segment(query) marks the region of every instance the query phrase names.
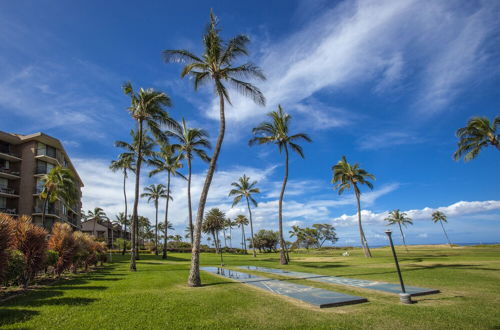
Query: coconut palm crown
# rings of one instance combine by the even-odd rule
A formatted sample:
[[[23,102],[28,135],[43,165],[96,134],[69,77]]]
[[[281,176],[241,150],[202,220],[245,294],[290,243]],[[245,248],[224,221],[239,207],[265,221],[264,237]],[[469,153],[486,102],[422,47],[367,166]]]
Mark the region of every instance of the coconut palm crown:
[[[406,227],[408,225],[413,225],[413,222],[411,218],[407,216],[406,212],[402,212],[398,209],[389,212],[388,218],[387,216],[384,221],[388,221],[388,225],[393,225],[397,224],[399,227],[400,232],[403,240],[403,244],[404,244],[407,251],[408,253],[408,249],[406,245],[405,236],[402,229],[402,226]]]
[[[500,125],[500,117],[495,117],[492,124],[489,119],[485,117],[473,117],[468,121],[466,126],[457,130],[456,135],[459,140],[457,144],[458,148],[453,155],[454,160],[459,160],[462,156],[466,162],[471,160],[478,156],[481,150],[482,149],[490,145],[494,147],[498,150],[500,150],[500,135],[497,131],[497,129]]]

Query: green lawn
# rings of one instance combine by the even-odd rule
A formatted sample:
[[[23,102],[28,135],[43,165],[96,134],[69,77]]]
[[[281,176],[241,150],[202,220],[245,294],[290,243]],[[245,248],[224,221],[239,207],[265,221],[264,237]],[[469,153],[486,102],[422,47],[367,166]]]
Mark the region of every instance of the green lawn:
[[[128,273],[128,262],[120,256],[114,256],[115,262],[92,273],[79,275],[72,279],[16,297],[0,305],[0,324],[3,328],[42,329],[106,329],[243,328],[313,328],[452,329],[464,328],[477,329],[500,329],[500,247],[472,247],[462,248],[412,247],[409,253],[399,250],[405,281],[409,285],[440,289],[443,293],[413,298],[418,303],[411,305],[400,305],[398,296],[360,289],[301,280],[296,282],[350,294],[360,295],[369,299],[368,303],[324,309],[318,309],[300,302],[204,273],[202,279],[205,286],[200,288],[189,288],[185,285],[189,267],[189,254],[171,254],[168,261],[145,254],[138,263],[138,273]],[[357,249],[348,257],[341,257],[341,250],[312,254],[292,254],[292,264],[284,267],[299,271],[393,282],[398,282],[389,248],[373,249],[374,259],[365,259]],[[269,267],[279,267],[277,254],[263,254],[255,259],[251,256],[227,255],[224,260],[228,267],[239,265],[257,265]],[[201,261],[206,265],[218,265],[218,257],[213,254],[204,254]]]

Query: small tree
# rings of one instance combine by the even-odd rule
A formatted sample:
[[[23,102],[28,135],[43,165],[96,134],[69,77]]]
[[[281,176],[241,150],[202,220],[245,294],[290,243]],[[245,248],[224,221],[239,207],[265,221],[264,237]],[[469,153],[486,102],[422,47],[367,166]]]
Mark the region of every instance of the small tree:
[[[434,223],[440,223],[449,245],[452,247],[452,244],[448,236],[444,227],[443,222],[447,222],[447,217],[443,212],[439,211],[436,211],[432,213],[432,219]]]
[[[202,231],[205,233],[211,233],[215,242],[216,252],[220,254],[221,266],[225,265],[224,264],[222,255],[222,251],[221,244],[219,238],[219,232],[224,229],[225,221],[225,214],[217,208],[211,208],[207,213],[203,222],[202,227]]]
[[[406,243],[404,234],[402,229],[402,225],[406,227],[408,224],[411,225],[413,224],[412,220],[405,212],[401,212],[399,211],[401,210],[397,209],[390,212],[388,217],[384,220],[388,222],[388,225],[391,225],[398,224],[405,248],[408,253],[408,249]]]
[[[76,246],[75,242],[73,238],[71,227],[67,224],[58,222],[59,223],[55,223],[52,229],[52,233],[48,243],[48,248],[58,253],[58,257],[55,266],[54,265],[56,275],[59,276],[66,270],[68,270],[72,262],[74,255],[76,251]]]
[[[0,282],[4,281],[8,264],[9,254],[9,250],[14,247],[14,243],[15,243],[13,234],[14,230],[14,219],[9,216],[4,214],[0,214]]]

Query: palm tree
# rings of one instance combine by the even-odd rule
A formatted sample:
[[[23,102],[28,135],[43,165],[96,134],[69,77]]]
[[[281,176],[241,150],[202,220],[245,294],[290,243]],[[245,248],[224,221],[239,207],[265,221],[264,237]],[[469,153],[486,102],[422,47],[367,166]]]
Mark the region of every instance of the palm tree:
[[[375,176],[360,168],[358,162],[353,165],[348,163],[345,156],[342,156],[342,159],[337,164],[332,167],[333,175],[332,183],[337,185],[333,188],[337,190],[340,196],[345,190],[355,189],[354,190],[357,201],[358,217],[358,221],[361,243],[364,251],[365,257],[372,257],[362,226],[361,219],[361,209],[360,200],[361,192],[358,185],[365,185],[372,189],[373,189],[373,184],[366,179],[370,179],[375,180]]]
[[[209,162],[210,158],[204,149],[210,149],[211,147],[210,143],[208,140],[208,134],[204,129],[188,128],[184,119],[182,121],[182,126],[171,131],[169,135],[173,136],[179,140],[179,144],[174,145],[179,151],[179,156],[187,160],[188,168],[187,189],[188,197],[188,201],[189,223],[191,244],[193,244],[193,222],[192,217],[191,194],[192,159],[195,155],[205,162]]]
[[[432,213],[432,219],[434,223],[440,222],[439,223],[441,224],[442,228],[447,240],[451,248],[452,246],[452,244],[446,232],[444,227],[443,222],[447,222],[447,217],[443,212],[439,211],[436,211]]]
[[[247,253],[246,240],[245,236],[244,227],[246,224],[247,226],[249,222],[245,215],[238,215],[235,220],[235,224],[242,230],[242,242],[241,244],[245,251],[245,255]]]
[[[252,195],[260,193],[259,188],[256,188],[257,181],[250,182],[250,178],[244,174],[237,182],[232,182],[231,184],[234,188],[229,192],[229,196],[234,196],[232,207],[233,207],[239,203],[244,196],[245,198],[249,214],[251,235],[253,251],[253,256],[256,257],[256,253],[254,240],[253,227],[252,214],[250,206],[250,200],[255,207],[259,206],[256,201]]]
[[[283,198],[288,178],[289,154],[288,148],[294,151],[302,158],[304,158],[303,148],[296,142],[301,141],[311,142],[312,141],[307,134],[301,133],[290,135],[289,130],[290,121],[292,116],[284,112],[283,108],[279,104],[278,111],[269,112],[268,115],[273,120],[270,122],[264,122],[253,129],[254,138],[249,141],[249,144],[252,145],[256,143],[261,144],[266,144],[271,143],[277,145],[280,153],[284,150],[285,152],[285,170],[284,177],[279,199],[279,206],[278,215],[280,242],[281,251],[280,256],[280,264],[288,264],[289,258],[287,253],[285,256],[286,247],[283,234],[282,219]]]
[[[142,198],[147,197],[149,202],[153,201],[155,208],[155,254],[158,255],[158,203],[161,198],[168,198],[164,184],[152,184],[149,186],[144,188],[144,193],[140,194]]]
[[[224,229],[225,218],[225,214],[217,208],[213,208],[208,211],[202,224],[202,232],[212,234],[215,244],[216,249],[216,253],[220,253],[221,266],[224,266],[222,254],[222,249],[221,244],[219,238],[219,231]]]
[[[228,238],[230,242],[230,246],[232,249],[232,229],[236,224],[229,218],[227,218],[225,222],[225,227],[229,229],[229,234]]]
[[[258,67],[250,63],[234,66],[234,62],[243,55],[248,55],[247,46],[249,38],[243,35],[239,35],[224,43],[220,36],[220,31],[217,27],[217,19],[211,10],[210,15],[210,21],[203,38],[204,51],[202,56],[197,56],[186,50],[165,50],[163,54],[166,62],[182,62],[186,64],[181,73],[181,77],[192,76],[195,90],[204,83],[213,82],[214,94],[218,97],[220,114],[219,131],[213,154],[210,160],[209,166],[198,205],[195,229],[193,236],[192,256],[190,274],[188,280],[188,286],[201,286],[199,267],[199,259],[201,232],[201,227],[204,215],[204,210],[209,190],[216,167],[218,158],[224,138],[225,128],[225,102],[231,103],[228,90],[225,84],[229,83],[239,92],[253,99],[257,104],[264,105],[266,100],[259,89],[250,83],[240,79],[252,77],[264,80],[264,75]]]
[[[132,165],[136,164],[139,148],[139,142],[142,145],[141,150],[141,162],[145,161],[146,157],[150,157],[153,153],[154,143],[153,139],[146,134],[146,131],[144,131],[140,139],[138,131],[130,130],[131,143],[123,141],[115,141],[115,146],[119,148],[125,149],[126,152],[122,154],[124,157],[131,158]],[[132,235],[132,247],[131,251],[138,251],[138,242],[137,238],[138,234],[138,226],[133,226],[133,219],[131,229]],[[140,254],[136,253],[135,257],[137,261]],[[134,168],[134,174],[137,169]]]
[[[86,216],[87,219],[91,219],[94,221],[93,224],[93,229],[92,233],[94,237],[98,237],[96,235],[95,227],[96,229],[96,223],[103,223],[105,219],[106,220],[110,220],[109,219],[103,209],[99,207],[95,207],[94,210],[88,210],[88,212]]]
[[[479,153],[481,149],[490,145],[496,147],[497,150],[500,150],[500,135],[496,132],[500,122],[500,117],[495,117],[492,124],[489,119],[485,117],[473,117],[467,122],[467,126],[457,130],[456,135],[459,139],[458,143],[458,147],[453,156],[455,160],[459,160],[464,155],[464,161],[468,161],[474,159]]]
[[[384,220],[388,222],[388,225],[391,225],[398,224],[405,248],[408,253],[408,249],[405,241],[405,237],[403,232],[402,229],[402,225],[406,227],[408,225],[412,225],[413,223],[411,218],[407,216],[408,215],[404,212],[400,212],[400,211],[401,210],[397,209],[390,212],[389,211],[389,216]]]
[[[137,123],[137,133],[139,137],[138,141],[137,150],[135,172],[135,194],[132,219],[133,232],[137,226],[138,208],[140,184],[140,172],[143,159],[143,138],[147,130],[154,135],[156,139],[164,139],[166,138],[161,130],[161,125],[166,125],[172,127],[178,125],[168,114],[163,107],[171,107],[171,99],[164,93],[150,89],[145,90],[141,88],[137,93],[133,90],[131,83],[128,82],[123,85],[123,90],[126,95],[130,96],[131,100],[131,104],[128,109],[131,116]],[[138,253],[134,235],[132,238],[132,249],[130,267],[130,271],[136,271],[136,258]]]
[[[182,164],[179,159],[179,156],[175,154],[175,146],[171,145],[163,144],[159,152],[154,153],[153,158],[149,160],[149,164],[155,168],[155,169],[151,171],[149,175],[152,176],[163,172],[167,172],[166,204],[165,215],[165,223],[168,223],[169,201],[173,199],[171,195],[171,191],[170,187],[171,181],[171,176],[179,176],[184,179],[186,179],[182,174],[177,171],[182,168]],[[167,246],[164,244],[162,259],[167,259]]]
[[[124,202],[125,208],[123,216],[123,221],[127,221],[128,217],[128,207],[126,189],[126,180],[128,177],[128,171],[134,171],[133,167],[134,157],[134,153],[127,152],[119,155],[117,160],[113,160],[111,163],[110,168],[113,172],[119,171],[123,171],[123,188]],[[124,243],[124,248],[121,255],[125,255],[125,250],[126,245]],[[134,135],[133,131],[131,135]],[[125,237],[122,238],[125,239]]]
[[[76,200],[79,194],[76,186],[74,174],[70,169],[59,166],[56,166],[47,173],[42,176],[41,180],[43,184],[43,188],[38,197],[43,200],[42,217],[42,227],[45,227],[45,216],[48,203],[55,203],[58,199],[67,206],[72,205]]]
[[[130,225],[130,217],[126,216],[125,217],[125,213],[121,212],[117,215],[116,216],[116,223],[118,223],[121,227],[122,225],[122,238],[125,242],[126,239],[127,227],[128,226]],[[123,246],[122,255],[125,255],[126,249],[126,245],[124,242]]]
[[[159,225],[159,229],[161,232],[162,230],[164,234],[163,239],[164,237],[163,243],[164,241],[164,250],[166,254],[166,252],[168,241],[168,230],[174,230],[174,228],[171,222],[167,221],[168,222],[160,223]],[[165,258],[167,258],[167,256],[165,253]]]

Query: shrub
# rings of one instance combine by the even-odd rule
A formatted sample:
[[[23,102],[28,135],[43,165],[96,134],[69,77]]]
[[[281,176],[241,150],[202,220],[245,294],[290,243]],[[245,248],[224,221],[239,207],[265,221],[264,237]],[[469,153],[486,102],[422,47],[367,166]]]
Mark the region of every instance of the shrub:
[[[74,255],[76,252],[76,244],[72,234],[71,228],[68,224],[59,222],[55,223],[52,229],[52,234],[49,240],[48,247],[58,253],[58,258],[54,267],[55,272],[57,276],[60,276],[64,271],[69,269],[72,263]]]
[[[23,254],[25,263],[25,268],[22,275],[22,283],[24,287],[27,287],[37,272],[43,268],[45,260],[47,247],[47,243],[46,239],[47,235],[47,231],[31,222],[31,218],[27,216],[22,216],[15,222],[14,233],[14,237],[15,247]]]
[[[129,240],[126,240],[121,238],[117,238],[114,243],[115,243],[115,245],[119,250],[123,250],[125,244],[125,249],[130,249],[130,246],[131,244]]]
[[[59,258],[59,254],[57,251],[51,250],[47,250],[46,254],[45,263],[45,268],[47,273],[47,267],[51,267],[55,270]]]
[[[14,225],[12,217],[6,215],[0,214],[0,282],[4,279],[8,263],[9,254],[9,250],[14,246],[14,242],[13,231]]]
[[[19,284],[24,270],[26,266],[24,255],[20,251],[16,250],[8,250],[8,260],[4,275],[3,282],[6,286],[14,284]]]
[[[72,234],[75,244],[75,252],[73,256],[72,261],[71,269],[75,274],[78,267],[83,267],[85,264],[88,257],[90,253],[89,240],[89,235],[81,232],[77,231]]]

